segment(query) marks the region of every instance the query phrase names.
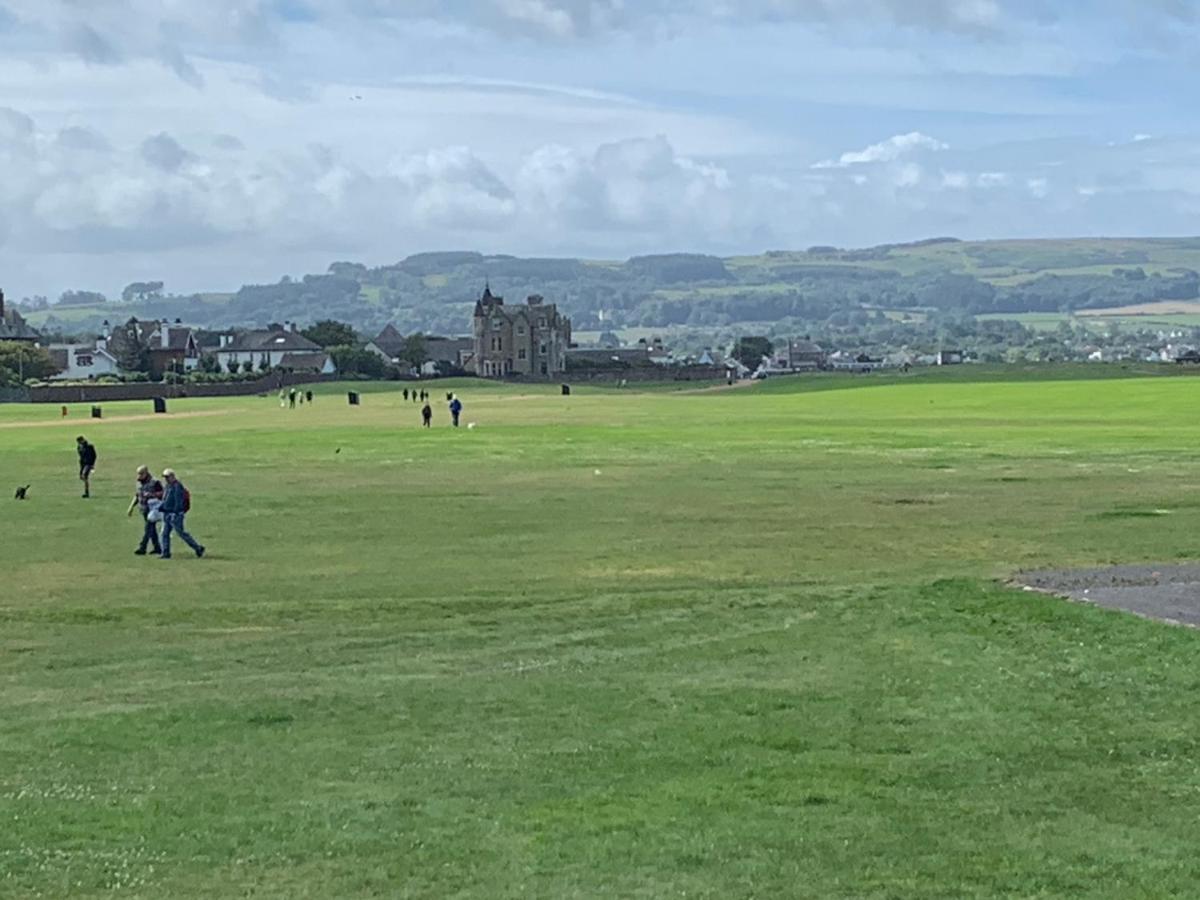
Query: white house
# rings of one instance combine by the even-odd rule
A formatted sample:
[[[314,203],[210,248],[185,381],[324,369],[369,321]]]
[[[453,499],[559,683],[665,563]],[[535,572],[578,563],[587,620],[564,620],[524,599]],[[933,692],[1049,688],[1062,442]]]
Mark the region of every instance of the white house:
[[[52,378],[60,380],[86,380],[103,375],[116,374],[120,371],[116,357],[106,349],[102,342],[92,344],[51,344],[47,348],[51,358],[60,371]]]
[[[280,367],[298,370],[310,370],[330,375],[337,370],[332,360],[319,345],[293,330],[264,330],[221,335],[218,346],[213,352],[224,372],[232,365],[242,366],[248,361],[255,369]]]

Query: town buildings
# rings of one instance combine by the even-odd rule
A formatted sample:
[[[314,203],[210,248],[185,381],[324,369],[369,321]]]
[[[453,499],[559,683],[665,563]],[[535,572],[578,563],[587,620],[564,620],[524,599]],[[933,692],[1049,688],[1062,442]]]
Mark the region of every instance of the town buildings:
[[[565,371],[567,354],[571,341],[571,321],[559,313],[556,304],[547,304],[540,295],[530,295],[524,305],[506,306],[502,297],[494,296],[488,286],[474,307],[472,361],[475,373],[481,377],[498,378],[517,376],[540,378],[556,377]]]
[[[294,371],[310,371],[322,374],[333,374],[337,369],[329,355],[317,344],[297,332],[293,323],[282,328],[248,331],[232,334],[228,333],[220,335],[218,347],[212,351],[222,371],[243,367],[248,363],[256,370],[266,370],[278,368]]]

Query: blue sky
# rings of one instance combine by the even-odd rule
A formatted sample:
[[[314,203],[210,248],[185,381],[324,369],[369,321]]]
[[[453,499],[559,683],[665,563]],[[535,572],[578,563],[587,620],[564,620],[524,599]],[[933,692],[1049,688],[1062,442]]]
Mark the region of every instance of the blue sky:
[[[0,0],[0,285],[16,296],[82,287],[115,293],[128,280],[162,279],[174,290],[229,289],[247,281],[322,270],[335,258],[382,264],[422,250],[460,248],[522,254],[614,257],[679,250],[731,253],[826,244],[852,246],[944,235],[964,237],[1193,234],[1200,231],[1200,132],[1194,111],[1200,14],[1197,0],[1082,0],[1074,3],[1007,0],[209,0],[201,4],[156,0]]]

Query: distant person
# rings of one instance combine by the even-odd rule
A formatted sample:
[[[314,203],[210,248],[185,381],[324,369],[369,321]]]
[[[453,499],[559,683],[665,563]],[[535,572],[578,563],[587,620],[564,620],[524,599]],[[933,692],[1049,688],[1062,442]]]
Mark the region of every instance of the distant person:
[[[83,498],[90,498],[90,476],[94,471],[97,460],[97,452],[95,447],[82,436],[77,436],[77,449],[79,460],[79,477],[84,485]]]
[[[305,401],[305,397],[304,392],[298,392],[298,399],[299,405],[303,406]]]
[[[288,393],[289,403],[290,408],[295,408],[297,399],[297,392],[295,388],[291,388]]]
[[[406,387],[403,390],[403,397],[406,402],[409,398],[409,391]]]
[[[285,408],[287,399],[286,391],[282,387],[279,392],[279,400],[281,408]]]
[[[423,426],[427,428],[431,427],[432,413],[432,408],[427,402],[421,410],[423,422]]]
[[[205,547],[197,542],[185,529],[185,516],[190,510],[190,494],[172,469],[164,469],[163,476],[166,486],[160,510],[163,514],[164,522],[161,544],[161,559],[171,559],[171,534],[176,533],[195,552],[197,557],[203,557],[206,551]]]
[[[136,492],[127,514],[132,517],[134,509],[140,509],[144,522],[144,530],[139,546],[135,551],[135,555],[146,555],[148,545],[153,545],[154,555],[161,555],[162,550],[160,545],[158,533],[158,516],[151,518],[151,513],[158,509],[164,496],[164,488],[161,482],[153,477],[146,465],[137,467],[136,476]]]
[[[313,392],[309,389],[306,393],[307,402],[311,405],[313,402]]]
[[[453,427],[459,427],[460,416],[463,408],[463,404],[455,395],[449,405],[449,409],[452,419]]]
[[[413,389],[412,394],[412,399],[414,403],[417,403],[418,401],[417,391]]]

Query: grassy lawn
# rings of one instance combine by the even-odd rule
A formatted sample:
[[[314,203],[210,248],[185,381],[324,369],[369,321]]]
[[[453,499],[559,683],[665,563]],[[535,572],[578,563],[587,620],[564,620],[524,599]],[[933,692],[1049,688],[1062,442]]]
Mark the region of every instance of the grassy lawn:
[[[781,379],[733,391],[681,392],[458,386],[474,429],[451,430],[440,402],[432,432],[391,387],[377,386],[353,409],[335,386],[318,387],[318,403],[291,412],[264,398],[172,402],[170,417],[146,417],[149,404],[109,404],[100,423],[83,419],[84,408],[0,406],[0,489],[32,482],[29,502],[4,501],[0,539],[7,580],[0,605],[0,897],[268,897],[1160,897],[1193,895],[1197,878],[1197,633],[1012,590],[998,583],[1016,568],[1196,558],[1200,523],[1200,430],[1193,379],[1124,377],[1113,367],[1062,369],[1057,380],[962,367],[912,378]],[[205,560],[134,558],[139,524],[124,517],[137,463],[175,467],[194,495],[188,526],[211,550]],[[93,500],[80,500],[72,440],[84,432],[101,453]]]

